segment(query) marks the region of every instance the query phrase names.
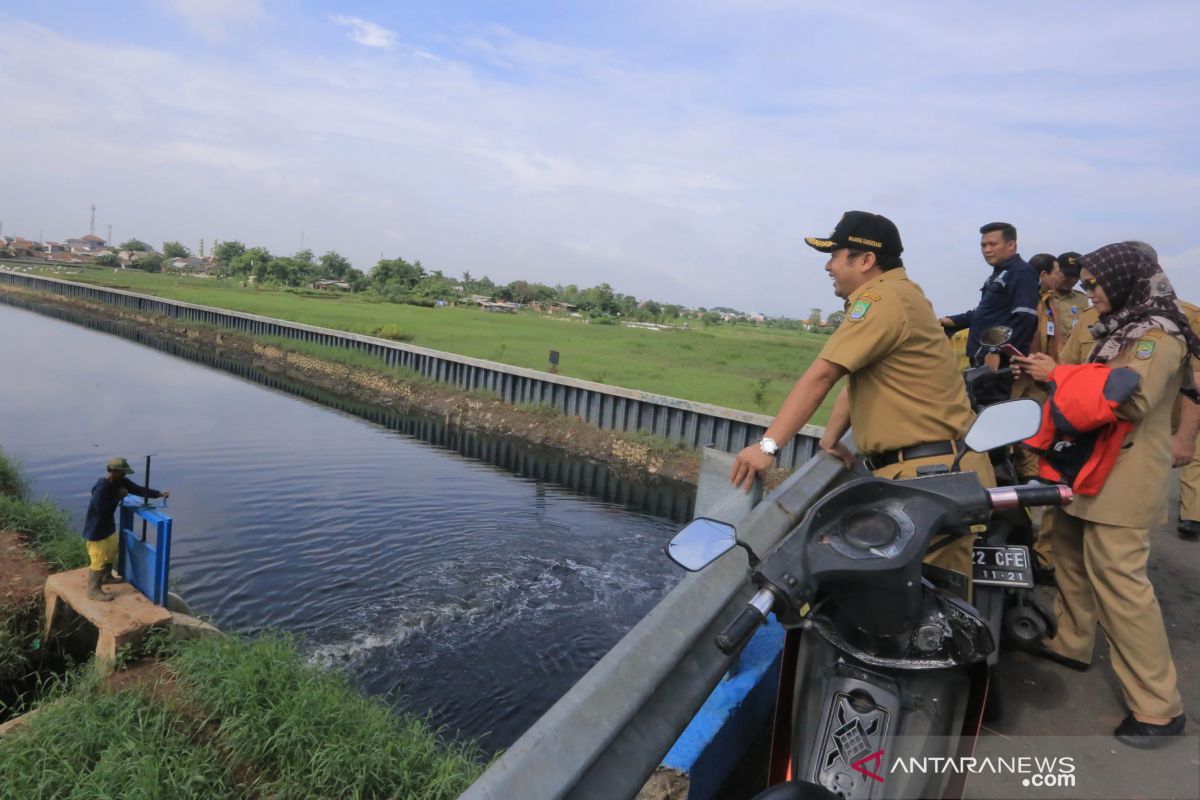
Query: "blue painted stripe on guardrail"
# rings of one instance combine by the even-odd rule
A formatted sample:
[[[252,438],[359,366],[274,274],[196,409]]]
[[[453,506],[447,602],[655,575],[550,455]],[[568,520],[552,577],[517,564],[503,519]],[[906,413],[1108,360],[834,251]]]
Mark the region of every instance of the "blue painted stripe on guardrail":
[[[785,632],[772,614],[768,623],[759,629],[743,651],[735,664],[716,687],[663,760],[662,765],[689,776],[688,800],[707,800],[715,795],[729,775],[744,758],[750,746],[771,717],[778,686],[781,656]]]

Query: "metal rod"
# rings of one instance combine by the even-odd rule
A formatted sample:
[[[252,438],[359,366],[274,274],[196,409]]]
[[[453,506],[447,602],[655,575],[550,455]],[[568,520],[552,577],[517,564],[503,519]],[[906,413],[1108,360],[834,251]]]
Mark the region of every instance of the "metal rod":
[[[145,474],[145,482],[144,487],[147,493],[143,498],[143,506],[150,506],[150,500],[148,493],[150,489],[150,477],[151,457],[148,453],[146,457]],[[147,521],[143,515],[142,522],[141,541],[144,542],[147,540]]]

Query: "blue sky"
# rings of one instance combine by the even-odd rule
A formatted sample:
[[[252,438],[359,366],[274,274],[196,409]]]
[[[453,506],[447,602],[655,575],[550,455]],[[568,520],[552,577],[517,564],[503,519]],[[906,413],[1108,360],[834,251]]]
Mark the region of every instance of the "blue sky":
[[[836,308],[820,255],[803,245],[803,236],[827,234],[844,209],[859,208],[887,214],[901,227],[909,270],[942,314],[973,306],[987,269],[978,254],[978,225],[1001,218],[1018,225],[1022,254],[1092,249],[1127,237],[1151,241],[1181,295],[1200,300],[1200,59],[1195,42],[1200,6],[1190,2],[830,3],[747,0],[540,3],[526,2],[371,3],[252,0],[152,0],[106,3],[9,1],[0,6],[0,216],[5,232],[59,239],[86,232],[90,203],[97,204],[97,233],[151,241],[237,239],[278,252],[338,250],[366,270],[381,256],[400,256],[443,271],[586,286],[602,282],[643,298],[805,317],[810,307]]]

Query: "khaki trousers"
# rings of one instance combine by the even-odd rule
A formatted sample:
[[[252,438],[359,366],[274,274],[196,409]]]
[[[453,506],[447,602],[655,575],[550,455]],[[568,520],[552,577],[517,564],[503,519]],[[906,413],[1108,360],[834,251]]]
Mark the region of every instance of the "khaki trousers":
[[[1034,531],[1033,551],[1040,562],[1047,566],[1054,566],[1053,538],[1052,533],[1058,517],[1063,514],[1057,507],[1045,507],[1042,512],[1041,520],[1038,529]]]
[[[1044,404],[1048,396],[1045,388],[1031,379],[1021,379],[1014,382],[1012,392],[1011,399],[1019,399],[1026,398],[1035,400],[1040,404]],[[1038,475],[1038,456],[1025,448],[1018,446],[1013,447],[1013,462],[1019,476],[1032,477]]]
[[[1183,712],[1174,662],[1171,655],[1161,611],[1147,572],[1150,530],[1112,526],[1086,521],[1062,512],[1057,513],[1053,536],[1058,592],[1053,609],[1058,621],[1058,633],[1046,646],[1061,655],[1084,662],[1091,662],[1097,623],[1103,628],[1109,643],[1112,663],[1130,711],[1149,717],[1172,718]]]
[[[1180,469],[1180,510],[1179,517],[1180,521],[1188,520],[1200,522],[1200,446],[1188,464]]]

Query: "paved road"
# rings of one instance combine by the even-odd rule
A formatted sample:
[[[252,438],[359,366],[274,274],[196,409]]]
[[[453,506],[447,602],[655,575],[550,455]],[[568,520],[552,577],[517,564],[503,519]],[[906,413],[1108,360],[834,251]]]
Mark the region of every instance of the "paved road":
[[[1173,477],[1169,521],[1153,530],[1149,570],[1166,622],[1188,721],[1184,740],[1150,756],[1117,743],[1110,735],[1126,714],[1121,691],[1110,664],[1107,644],[1100,635],[1092,668],[1082,674],[1020,652],[1004,652],[997,673],[1005,701],[1004,718],[988,726],[988,734],[1003,737],[1042,736],[1067,737],[1088,753],[1079,766],[1080,783],[1074,794],[1048,791],[1027,796],[1066,797],[1166,797],[1200,798],[1200,542],[1181,539],[1176,533],[1178,485]],[[1054,592],[1041,590],[1048,607]]]

